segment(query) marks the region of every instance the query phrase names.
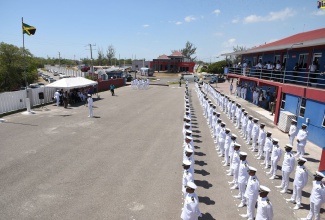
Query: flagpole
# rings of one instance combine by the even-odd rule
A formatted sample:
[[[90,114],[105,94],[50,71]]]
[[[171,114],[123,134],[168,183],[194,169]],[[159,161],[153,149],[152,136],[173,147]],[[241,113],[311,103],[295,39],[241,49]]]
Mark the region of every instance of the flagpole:
[[[23,16],[22,18],[22,27],[23,43],[23,55],[24,71],[25,87],[26,91],[27,89],[27,83],[26,68],[26,62],[25,53],[24,40],[24,36],[23,21]]]

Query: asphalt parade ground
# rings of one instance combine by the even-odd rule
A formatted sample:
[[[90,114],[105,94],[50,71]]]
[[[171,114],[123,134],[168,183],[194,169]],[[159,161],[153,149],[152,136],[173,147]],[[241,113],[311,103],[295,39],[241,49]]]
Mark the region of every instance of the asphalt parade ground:
[[[177,84],[168,86],[150,86],[148,90],[133,90],[128,86],[116,89],[114,97],[108,92],[100,92],[100,99],[94,99],[94,118],[88,118],[88,108],[84,105],[72,106],[67,109],[48,104],[45,108],[32,109],[36,114],[28,115],[17,113],[3,117],[0,127],[0,219],[129,219],[133,220],[162,219],[180,219],[183,197],[181,191],[183,144],[184,84],[180,89]],[[195,151],[194,179],[198,187],[197,192],[203,219],[243,219],[238,215],[246,213],[246,208],[236,208],[240,201],[232,197],[239,191],[230,189],[228,182],[233,178],[225,175],[228,167],[223,167],[221,162],[223,158],[218,157],[207,123],[194,88],[194,84],[190,84],[190,92],[192,108],[192,122]],[[282,194],[273,186],[280,185],[281,176],[271,182],[259,162],[248,149],[237,130],[223,113],[220,117],[238,137],[238,142],[243,145],[242,150],[248,153],[248,163],[257,168],[257,175],[261,184],[271,188],[269,197],[273,205],[274,219],[284,219],[289,220],[304,217],[308,214],[312,176],[303,193],[303,208],[297,211],[291,209],[294,205],[285,201],[292,194]],[[259,116],[261,122],[266,122],[266,128],[278,129],[267,118],[263,118],[257,113],[252,112],[247,108],[250,114]],[[292,192],[292,182],[288,187]],[[294,172],[290,176],[293,182]],[[286,145],[279,143],[282,148]],[[280,169],[276,174],[281,174]]]

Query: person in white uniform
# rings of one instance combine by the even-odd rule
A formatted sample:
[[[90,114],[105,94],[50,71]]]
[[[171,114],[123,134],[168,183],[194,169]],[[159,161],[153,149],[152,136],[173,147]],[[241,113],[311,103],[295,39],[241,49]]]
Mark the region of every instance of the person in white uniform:
[[[230,188],[233,189],[237,189],[238,187],[238,178],[240,162],[240,149],[241,145],[237,143],[235,143],[234,146],[234,150],[233,157],[231,163],[231,169],[230,174],[233,173],[233,180],[228,184],[232,184],[234,185]]]
[[[225,152],[225,144],[226,134],[225,127],[226,125],[223,121],[221,124],[221,127],[218,137],[219,155],[219,157],[223,157]]]
[[[249,167],[249,177],[247,182],[247,186],[245,191],[244,198],[241,203],[238,207],[242,207],[246,205],[247,205],[247,213],[245,214],[240,215],[241,217],[246,218],[249,220],[253,220],[254,219],[255,211],[255,205],[257,201],[258,197],[259,190],[260,186],[259,181],[256,176],[257,169],[253,167]]]
[[[296,137],[298,132],[297,125],[297,121],[293,119],[291,122],[291,123],[288,134],[289,138],[289,144],[293,146],[293,142],[295,138]]]
[[[54,94],[54,98],[56,101],[56,105],[59,106],[60,101],[60,97],[61,95],[58,89]]]
[[[195,189],[197,188],[196,184],[192,182],[188,182],[187,185],[186,189],[186,193],[187,193],[184,200],[184,206],[180,217],[181,217],[182,220],[197,220],[199,216],[200,218],[202,215],[199,208],[199,202],[197,194],[195,193]]]
[[[258,123],[259,119],[255,118],[254,117],[253,122],[254,122],[252,130],[252,145],[251,150],[255,152],[256,150],[257,152],[256,145],[259,134],[259,127]]]
[[[261,185],[260,188],[259,193],[259,197],[257,201],[257,207],[256,216],[255,220],[272,220],[273,218],[273,208],[272,204],[267,196],[271,190],[268,187],[264,186]]]
[[[284,155],[282,166],[282,181],[280,186],[276,186],[276,188],[280,188],[283,189],[279,192],[282,193],[286,193],[289,185],[289,177],[292,172],[294,169],[295,164],[295,160],[293,154],[291,153],[292,147],[291,145],[287,144],[286,145],[285,149],[286,153]]]
[[[269,172],[267,172],[267,174],[271,174],[271,177],[268,179],[275,179],[277,170],[277,167],[278,163],[282,156],[282,151],[278,144],[279,140],[275,138],[273,139],[273,143],[271,155],[271,168]]]
[[[248,117],[248,121],[246,129],[246,144],[250,144],[252,131],[253,125],[252,117],[253,118],[251,115]]]
[[[260,124],[260,128],[257,143],[258,141],[258,152],[255,156],[259,159],[261,159],[261,157],[263,154],[263,150],[265,143],[266,137],[266,133],[265,128],[264,130],[265,125],[266,124],[262,123]]]
[[[242,201],[244,198],[244,194],[246,189],[246,185],[249,175],[248,173],[249,167],[248,163],[246,159],[247,157],[247,153],[242,151],[239,153],[240,161],[238,172],[238,177],[237,182],[239,190],[239,194],[236,196],[233,197],[240,199]]]
[[[308,131],[306,130],[307,126],[307,125],[303,123],[300,130],[299,131],[296,138],[297,142],[297,154],[296,152],[295,157],[301,156],[302,157],[304,156],[305,152],[305,146],[307,142]]]
[[[296,210],[300,208],[301,206],[302,193],[302,189],[307,185],[308,179],[308,173],[304,165],[307,160],[304,158],[298,158],[298,164],[296,168],[295,176],[293,184],[293,193],[290,199],[285,199],[288,201],[294,203],[296,203],[295,207],[292,209]]]
[[[266,138],[265,143],[263,148],[264,154],[264,161],[260,164],[265,165],[265,166],[267,169],[269,164],[270,158],[270,154],[272,150],[273,142],[273,140],[271,136],[273,134],[269,131],[267,131],[266,134]],[[261,157],[256,158],[259,159],[261,159]]]
[[[315,220],[320,220],[320,210],[323,203],[324,205],[325,201],[325,187],[323,182],[322,181],[322,180],[325,176],[324,174],[318,171],[316,171],[316,173],[314,175],[313,187],[311,192],[310,201],[310,209],[307,217],[305,218],[300,219],[303,220],[312,220],[313,218],[313,216]]]
[[[185,198],[186,193],[186,189],[188,181],[189,182],[194,182],[193,178],[193,174],[191,168],[190,170],[191,162],[192,161],[187,160],[183,160],[183,166],[182,164],[184,171],[183,170],[182,187],[182,191]]]
[[[93,117],[93,100],[90,93],[89,95],[88,93],[88,100],[87,98],[88,105],[89,113],[88,117]]]

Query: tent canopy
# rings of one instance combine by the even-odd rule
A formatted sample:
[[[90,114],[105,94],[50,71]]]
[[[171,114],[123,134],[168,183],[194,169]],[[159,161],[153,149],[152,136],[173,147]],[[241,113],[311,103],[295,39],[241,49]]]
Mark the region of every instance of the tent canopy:
[[[95,81],[94,81],[81,77],[74,77],[72,78],[64,78],[54,82],[47,85],[46,86],[46,87],[57,88],[71,89],[76,88],[91,86],[99,84]]]

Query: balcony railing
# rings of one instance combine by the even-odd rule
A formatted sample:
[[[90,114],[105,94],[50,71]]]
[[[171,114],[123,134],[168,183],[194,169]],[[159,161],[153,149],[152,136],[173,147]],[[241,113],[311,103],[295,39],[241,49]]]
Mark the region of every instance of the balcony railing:
[[[229,74],[233,74],[246,76],[247,77],[251,77],[283,83],[288,83],[292,84],[305,86],[309,87],[313,87],[325,89],[325,73],[315,72],[296,71],[274,70],[259,69],[252,67],[254,68],[229,68]]]

